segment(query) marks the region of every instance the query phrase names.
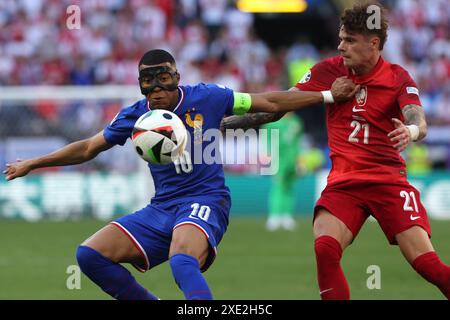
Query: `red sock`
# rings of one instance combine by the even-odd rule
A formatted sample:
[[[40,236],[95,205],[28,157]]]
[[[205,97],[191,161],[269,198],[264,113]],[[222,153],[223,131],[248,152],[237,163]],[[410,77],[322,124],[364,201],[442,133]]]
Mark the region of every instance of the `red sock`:
[[[315,240],[315,250],[317,266],[318,281],[322,300],[349,300],[350,296],[349,287],[341,267],[340,262],[342,255],[342,250],[338,241],[332,237],[328,236],[321,236]]]
[[[435,251],[431,251],[421,255],[414,260],[412,264],[413,268],[423,277],[428,281],[437,286],[446,297],[446,298],[450,300],[450,267],[442,263]]]

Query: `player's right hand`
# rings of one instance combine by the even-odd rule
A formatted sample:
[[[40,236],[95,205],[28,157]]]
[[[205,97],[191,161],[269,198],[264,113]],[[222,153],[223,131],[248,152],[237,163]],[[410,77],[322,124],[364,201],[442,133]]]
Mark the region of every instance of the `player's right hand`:
[[[18,177],[21,177],[26,175],[31,171],[31,167],[29,162],[30,161],[26,160],[17,159],[17,162],[16,162],[12,164],[6,164],[6,169],[2,172],[6,175],[5,179],[8,181],[12,180]]]
[[[349,79],[345,76],[336,79],[333,83],[331,88],[331,92],[336,103],[337,102],[344,102],[352,98],[359,91],[360,87],[360,85],[356,85],[351,79]]]

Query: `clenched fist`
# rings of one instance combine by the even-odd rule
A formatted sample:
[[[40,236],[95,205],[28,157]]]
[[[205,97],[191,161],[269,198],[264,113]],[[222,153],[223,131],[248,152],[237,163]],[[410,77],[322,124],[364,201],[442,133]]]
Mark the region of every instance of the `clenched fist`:
[[[336,103],[337,102],[343,102],[348,100],[352,98],[359,91],[360,87],[360,85],[356,85],[353,81],[349,79],[345,76],[336,79],[333,83],[331,88],[331,92]]]

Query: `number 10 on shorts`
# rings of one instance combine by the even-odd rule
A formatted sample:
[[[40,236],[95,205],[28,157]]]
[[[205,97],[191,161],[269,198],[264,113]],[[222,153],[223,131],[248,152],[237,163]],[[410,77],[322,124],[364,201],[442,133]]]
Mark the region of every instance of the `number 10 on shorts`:
[[[203,205],[198,204],[200,203],[193,203],[191,206],[192,210],[193,209],[188,218],[199,219],[206,221],[208,220],[211,210],[209,206]]]

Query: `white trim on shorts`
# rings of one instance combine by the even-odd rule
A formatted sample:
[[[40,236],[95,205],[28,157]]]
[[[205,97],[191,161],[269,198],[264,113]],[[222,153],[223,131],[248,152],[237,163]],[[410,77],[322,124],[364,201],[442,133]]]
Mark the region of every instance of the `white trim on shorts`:
[[[140,252],[144,258],[146,265],[146,269],[142,269],[142,268],[135,264],[132,264],[137,270],[144,273],[145,272],[149,269],[150,263],[149,265],[149,260],[145,251],[141,245],[131,233],[124,227],[119,223],[115,221],[114,221],[109,224],[112,224],[116,226],[126,234],[132,241],[136,247]]]

